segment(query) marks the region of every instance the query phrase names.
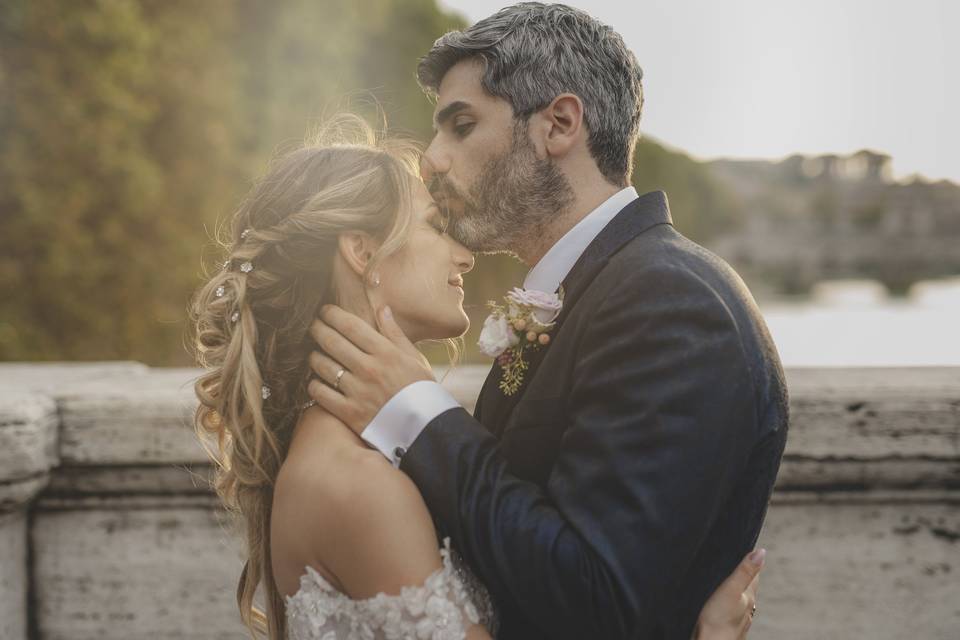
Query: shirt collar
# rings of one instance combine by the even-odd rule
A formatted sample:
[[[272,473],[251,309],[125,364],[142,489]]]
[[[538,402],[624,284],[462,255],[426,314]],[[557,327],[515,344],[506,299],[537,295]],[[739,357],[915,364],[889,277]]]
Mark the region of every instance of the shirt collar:
[[[634,187],[630,186],[614,194],[581,220],[553,245],[528,273],[524,281],[524,289],[548,292],[555,292],[586,249],[609,222],[631,202],[639,196]]]

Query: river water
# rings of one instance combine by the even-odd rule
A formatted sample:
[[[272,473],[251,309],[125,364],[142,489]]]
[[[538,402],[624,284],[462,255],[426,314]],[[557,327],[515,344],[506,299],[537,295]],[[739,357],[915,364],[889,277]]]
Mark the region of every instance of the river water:
[[[953,278],[916,283],[904,297],[890,297],[883,286],[873,281],[854,280],[825,282],[817,285],[809,297],[799,300],[761,300],[760,305],[785,366],[960,366],[960,276]]]

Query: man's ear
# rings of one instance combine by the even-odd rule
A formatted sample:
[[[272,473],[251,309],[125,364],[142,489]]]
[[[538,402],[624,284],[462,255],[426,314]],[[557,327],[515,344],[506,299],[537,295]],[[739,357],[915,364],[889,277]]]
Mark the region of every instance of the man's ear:
[[[583,129],[583,104],[579,97],[570,93],[564,93],[559,95],[544,109],[540,111],[547,129],[544,141],[546,151],[549,156],[556,158],[562,157],[569,153],[578,141]]]
[[[367,267],[375,252],[379,247],[379,243],[367,233],[361,232],[344,232],[339,235],[338,242],[338,251],[341,257],[353,273],[362,278]]]

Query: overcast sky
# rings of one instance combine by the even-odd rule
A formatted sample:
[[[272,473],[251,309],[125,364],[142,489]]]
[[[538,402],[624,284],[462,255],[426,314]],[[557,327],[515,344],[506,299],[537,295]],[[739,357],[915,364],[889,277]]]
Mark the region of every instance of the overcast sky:
[[[896,177],[919,173],[931,179],[948,178],[960,183],[960,0],[729,0],[575,0],[567,3],[585,10],[620,31],[644,68],[645,105],[641,131],[697,157],[780,158],[793,153],[849,153],[866,147],[892,155]],[[509,3],[504,0],[440,0],[473,22]]]

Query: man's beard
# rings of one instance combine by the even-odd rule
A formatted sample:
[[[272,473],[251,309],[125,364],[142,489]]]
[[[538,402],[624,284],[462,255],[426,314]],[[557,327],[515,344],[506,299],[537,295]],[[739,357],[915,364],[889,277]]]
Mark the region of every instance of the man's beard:
[[[545,226],[560,215],[573,202],[573,189],[553,160],[539,158],[529,137],[526,120],[518,120],[514,127],[510,150],[487,162],[474,185],[466,193],[462,193],[447,182],[440,188],[462,203],[462,210],[453,212],[449,220],[448,233],[473,252],[490,253],[505,252],[516,253],[518,245],[531,238],[539,237]]]

